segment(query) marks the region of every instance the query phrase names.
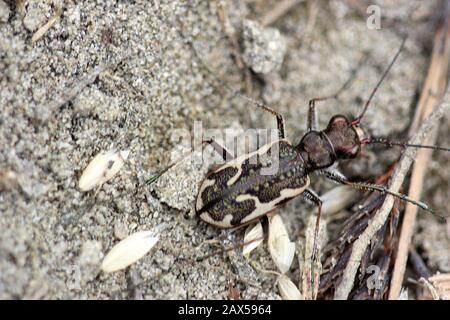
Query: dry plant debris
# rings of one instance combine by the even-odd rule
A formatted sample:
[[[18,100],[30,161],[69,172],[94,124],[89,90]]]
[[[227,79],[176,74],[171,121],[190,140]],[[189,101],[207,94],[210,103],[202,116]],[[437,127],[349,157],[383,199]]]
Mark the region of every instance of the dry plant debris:
[[[438,295],[439,298],[445,300],[450,300],[450,274],[448,273],[446,274],[438,274],[431,276],[433,277],[428,278],[428,280],[433,286]]]
[[[329,216],[339,212],[346,208],[350,205],[355,202],[355,200],[359,194],[359,191],[355,189],[348,186],[341,185],[336,187],[325,193],[321,195],[322,205],[322,214],[325,216]]]
[[[62,10],[62,0],[55,0],[53,1],[55,8],[55,12],[53,16],[49,19],[47,23],[46,23],[41,27],[33,34],[32,39],[31,39],[33,43],[36,42],[43,37],[46,32],[57,22],[58,22],[61,16]]]
[[[216,231],[176,214],[151,196],[145,184],[138,181],[146,171],[161,165],[171,147],[166,134],[171,128],[188,125],[196,118],[208,119],[210,126],[222,126],[248,110],[248,106],[227,94],[220,96],[211,89],[182,39],[161,20],[179,16],[187,36],[199,44],[201,56],[214,58],[228,82],[239,87],[242,73],[229,56],[230,46],[226,45],[214,11],[214,2],[192,1],[193,10],[178,10],[181,5],[177,0],[164,3],[140,2],[119,6],[113,1],[92,2],[88,1],[64,2],[64,10],[57,27],[50,25],[52,10],[30,31],[23,22],[29,1],[16,0],[16,13],[12,11],[11,1],[0,1],[0,6],[6,2],[11,9],[0,11],[0,45],[6,55],[0,62],[4,70],[0,98],[6,120],[1,127],[3,168],[13,173],[0,174],[0,195],[1,227],[0,288],[0,297],[68,299],[127,298],[126,286],[131,287],[139,283],[152,283],[137,289],[145,298],[224,298],[228,272],[233,269],[225,258],[187,267],[175,261],[179,255],[158,251],[155,255],[155,265],[139,264],[129,278],[123,271],[98,280],[77,282],[74,266],[77,249],[90,239],[105,244],[111,241],[113,225],[120,219],[133,230],[137,227],[147,229],[164,221],[172,223],[169,245],[179,248],[184,256],[192,254],[191,241],[197,243],[217,235]],[[306,5],[291,10],[296,2],[286,0],[276,3],[270,13],[264,1],[227,2],[229,24],[236,27],[245,19],[270,21],[286,36],[289,49],[279,73],[282,78],[276,92],[267,91],[267,81],[254,81],[256,95],[260,91],[288,120],[287,125],[297,133],[304,129],[297,119],[305,117],[307,107],[297,105],[316,94],[333,91],[335,83],[341,82],[357,57],[359,48],[370,51],[371,58],[362,75],[366,81],[358,81],[341,106],[349,114],[360,107],[353,98],[364,94],[390,49],[397,45],[396,28],[368,33],[364,21],[358,18],[340,1],[324,2],[308,1],[307,6],[317,9],[309,24]],[[98,201],[88,213],[79,203],[83,196],[77,188],[78,177],[72,170],[86,155],[108,147],[119,135],[123,146],[132,145],[136,164],[130,162],[130,171],[138,171],[138,179],[133,175],[127,176],[123,190],[114,190],[110,201]],[[403,131],[408,122],[408,104],[418,83],[422,80],[421,71],[425,57],[421,42],[411,42],[406,56],[392,76],[392,82],[378,98],[378,109],[372,115],[372,129],[384,134]],[[96,119],[94,114],[81,115],[71,102],[78,94],[95,90],[118,101],[120,121]],[[240,292],[243,298],[273,297],[273,286],[257,283],[253,292],[248,288]],[[17,178],[34,190],[38,180],[48,192],[22,192],[8,186]],[[43,38],[34,44],[29,35],[45,24],[50,16]],[[169,44],[159,59],[148,58],[163,44]],[[171,194],[171,199],[183,203],[188,199],[181,194]],[[105,45],[102,34],[106,29],[112,41]],[[250,121],[261,127],[269,122],[254,118]],[[323,107],[321,119],[326,119],[331,108]],[[129,47],[136,55],[136,59],[126,59]],[[111,78],[100,75],[111,68]],[[251,12],[254,6],[264,7],[262,11]],[[305,33],[315,40],[307,44]],[[278,11],[276,18],[265,18]],[[249,121],[238,118],[249,128]],[[56,155],[69,155],[68,160]],[[81,272],[85,272],[83,264],[79,264]],[[94,102],[95,95],[86,95]]]
[[[304,253],[299,264],[301,265],[301,281],[300,286],[302,290],[303,297],[308,300],[316,300],[318,291],[320,279],[320,275],[322,271],[321,257],[322,253],[322,247],[327,241],[326,224],[324,220],[320,220],[319,230],[317,238],[317,248],[318,250],[316,260],[314,262],[312,258],[314,247],[314,237],[316,225],[316,216],[309,217],[306,229],[306,237],[304,247]]]
[[[323,267],[324,271],[321,277],[319,295],[320,298],[329,299],[333,297],[336,287],[342,280],[343,273],[348,263],[354,243],[364,231],[382,204],[385,197],[386,196],[371,192],[354,213],[343,223],[344,227],[339,237],[328,245],[325,253],[326,257]],[[398,221],[398,212],[397,207],[400,203],[397,201],[388,221],[383,226],[376,234],[370,245],[366,250],[363,256],[353,291],[349,295],[349,299],[382,299],[386,292],[389,276],[391,270],[390,266]]]

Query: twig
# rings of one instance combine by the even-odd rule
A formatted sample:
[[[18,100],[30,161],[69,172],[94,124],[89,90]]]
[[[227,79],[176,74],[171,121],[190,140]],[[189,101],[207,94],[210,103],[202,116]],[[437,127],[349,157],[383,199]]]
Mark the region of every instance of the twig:
[[[366,1],[356,0],[344,0],[344,1],[347,5],[349,7],[355,10],[361,15],[366,16],[367,14],[367,8],[369,5],[370,4]]]
[[[60,0],[54,0],[55,10],[55,14],[49,19],[47,23],[40,27],[33,35],[31,39],[32,42],[34,43],[40,39],[41,39],[44,34],[60,19],[62,11],[62,1]]]
[[[307,227],[303,259],[300,263],[303,267],[301,270],[301,281],[298,287],[302,288],[302,294],[305,300],[316,300],[319,287],[320,276],[322,269],[322,265],[320,261],[321,254],[323,244],[326,243],[327,234],[326,231],[326,224],[324,220],[320,221],[319,231],[317,239],[317,256],[314,262],[312,259],[314,248],[314,237],[316,225],[316,216],[311,216],[308,221]],[[312,275],[314,275],[314,279],[312,279]]]
[[[232,53],[237,66],[240,70],[244,72],[245,86],[246,93],[248,96],[252,96],[253,88],[252,80],[250,71],[248,67],[246,66],[242,57],[241,50],[239,43],[238,38],[234,32],[230,31],[226,26],[230,23],[227,12],[221,2],[217,2],[218,17],[220,22],[223,30],[229,40],[231,47]]]
[[[443,98],[447,84],[447,78],[449,66],[450,52],[450,24],[448,19],[444,24],[439,27],[435,35],[434,44],[431,61],[428,73],[418,105],[418,111],[415,116],[410,132],[416,132],[418,123],[432,111],[434,106]],[[389,299],[397,299],[401,290],[408,257],[408,253],[415,225],[418,208],[412,204],[408,203],[406,207],[398,245],[397,256],[394,266],[389,295]],[[421,195],[423,187],[423,183],[428,163],[431,156],[432,150],[427,150],[423,149],[418,151],[415,163],[412,172],[408,196],[412,198],[419,199]],[[423,144],[431,145],[435,144],[438,123]]]
[[[313,1],[308,3],[308,19],[306,25],[303,30],[303,32],[295,39],[295,43],[294,47],[300,46],[300,42],[303,42],[303,44],[309,43],[310,41],[311,35],[316,23],[319,10],[318,2],[317,1]]]
[[[278,19],[284,15],[291,9],[297,5],[301,2],[305,1],[303,0],[282,0],[273,8],[266,13],[261,19],[260,21],[263,26],[268,26],[272,24],[278,20]]]
[[[423,284],[429,291],[431,294],[433,299],[435,300],[439,300],[439,295],[436,289],[428,280],[424,278],[420,278],[419,281],[419,283]]]
[[[353,243],[352,252],[349,261],[344,271],[343,277],[336,290],[334,297],[337,300],[346,300],[353,286],[355,276],[365,251],[371,240],[376,233],[382,226],[385,222],[391,211],[394,203],[394,199],[391,195],[387,195],[382,206],[368,226],[358,239]],[[398,165],[393,173],[391,182],[389,187],[389,191],[394,192],[398,192],[417,152],[416,148],[410,148],[404,152]],[[440,104],[424,122],[421,126],[419,131],[415,137],[410,142],[416,144],[421,144],[425,137],[437,124],[444,113],[444,109],[450,105],[450,94],[446,96],[445,102]]]
[[[446,274],[437,274],[432,276],[428,279],[431,283],[433,287],[438,294],[439,298],[443,300],[450,300],[450,274],[448,273]]]

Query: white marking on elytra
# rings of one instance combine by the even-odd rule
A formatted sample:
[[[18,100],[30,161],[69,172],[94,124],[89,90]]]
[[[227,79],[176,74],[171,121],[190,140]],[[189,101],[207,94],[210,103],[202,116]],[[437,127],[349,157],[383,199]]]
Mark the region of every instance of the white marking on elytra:
[[[221,220],[217,221],[212,218],[208,212],[205,212],[200,215],[200,217],[201,219],[206,222],[213,225],[224,228],[228,228],[232,226],[231,221],[233,218],[234,217],[230,214],[228,214]]]
[[[227,168],[232,167],[238,169],[237,173],[230,179],[227,181],[227,185],[230,186],[234,184],[239,178],[242,174],[242,164],[248,159],[256,155],[260,156],[266,154],[269,149],[276,143],[280,143],[281,141],[289,143],[288,142],[287,140],[277,140],[265,145],[253,152],[246,154],[240,156],[226,163],[222,166],[215,170],[216,173],[221,171]]]
[[[290,189],[284,189],[280,192],[280,196],[267,203],[261,203],[257,197],[248,194],[240,195],[236,198],[236,202],[242,202],[248,200],[253,200],[255,205],[255,209],[248,215],[240,221],[240,224],[244,224],[257,218],[267,213],[275,208],[277,204],[285,199],[296,196],[300,194],[308,187],[310,182],[308,176],[306,179],[305,185],[300,188]],[[203,212],[200,216],[201,219],[208,223],[219,227],[226,228],[232,227],[231,221],[234,217],[230,214],[228,214],[220,220],[214,220],[211,216],[209,212]]]
[[[261,203],[257,196],[249,195],[250,194],[239,195],[236,199],[237,202],[242,202],[248,200],[254,200],[255,209],[251,213],[241,220],[241,223],[245,223],[265,214],[275,208],[277,204],[286,199],[294,197],[300,194],[308,187],[310,182],[308,177],[306,177],[305,185],[299,188],[291,189],[284,189],[280,191],[280,196],[267,203]]]
[[[205,179],[202,183],[199,190],[197,199],[196,204],[196,209],[199,210],[203,207],[203,203],[202,196],[203,193],[206,188],[215,184],[215,180],[207,179]]]

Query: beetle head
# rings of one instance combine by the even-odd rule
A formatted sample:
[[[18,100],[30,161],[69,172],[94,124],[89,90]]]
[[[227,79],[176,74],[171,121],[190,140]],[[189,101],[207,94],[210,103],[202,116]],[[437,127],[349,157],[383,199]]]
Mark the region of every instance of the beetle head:
[[[327,127],[323,132],[325,133],[334,149],[335,154],[337,159],[352,159],[358,156],[360,152],[361,148],[361,141],[363,137],[363,130],[355,125],[351,122],[344,116],[340,115],[335,115],[337,116],[332,117]]]

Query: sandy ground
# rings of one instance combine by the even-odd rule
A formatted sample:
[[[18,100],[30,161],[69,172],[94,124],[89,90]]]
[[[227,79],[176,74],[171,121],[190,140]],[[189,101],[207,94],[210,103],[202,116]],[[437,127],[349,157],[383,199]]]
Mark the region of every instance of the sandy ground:
[[[230,236],[199,221],[193,214],[192,208],[198,184],[209,167],[187,162],[166,173],[156,184],[148,186],[146,180],[169,163],[178,143],[171,138],[174,129],[193,130],[194,120],[202,121],[203,128],[268,128],[276,126],[274,119],[258,111],[249,103],[220,85],[214,76],[237,90],[245,91],[244,71],[236,65],[229,35],[234,33],[238,38],[255,36],[252,28],[278,1],[221,1],[228,18],[224,29],[218,18],[218,1],[164,1],[136,1],[132,3],[111,1],[63,1],[61,17],[38,41],[32,42],[33,34],[56,13],[59,1],[25,1],[17,7],[10,1],[0,1],[0,298],[63,299],[214,299],[228,297],[229,282],[235,282],[243,298],[279,299],[274,276],[255,271],[237,252],[216,255],[197,263],[194,259],[222,248],[211,240],[226,238],[229,245]],[[267,52],[269,62],[248,43],[245,62],[262,74],[254,74],[252,94],[285,115],[288,138],[295,143],[299,141],[306,127],[307,100],[333,93],[344,83],[362,58],[363,62],[354,81],[339,100],[321,103],[319,125],[324,126],[335,113],[356,114],[400,45],[402,32],[408,30],[411,35],[397,63],[375,98],[364,125],[374,134],[400,136],[408,128],[413,112],[411,107],[425,77],[433,28],[427,13],[435,2],[406,1],[383,1],[382,30],[368,30],[365,19],[341,1],[304,1],[272,25],[276,30],[254,27],[274,39],[275,50]],[[158,244],[150,253],[126,270],[106,275],[99,270],[102,259],[112,246],[127,235],[139,230],[149,230],[161,224],[165,226]],[[449,239],[450,228],[421,213],[415,241],[433,270],[450,271]],[[77,181],[94,154],[112,148],[131,151],[128,161],[117,176],[103,185],[99,193],[78,191]],[[447,212],[449,188],[449,155],[434,155],[425,185],[424,198],[437,210]],[[344,166],[344,172],[354,177],[368,177],[381,173],[399,152],[376,150],[369,157]],[[315,211],[298,198],[280,210],[293,240],[302,240],[306,218]],[[250,257],[265,269],[275,270],[266,247],[262,245]],[[448,146],[450,116],[442,122],[438,143]],[[319,195],[333,186],[314,177],[312,183]],[[298,264],[294,263],[290,275],[298,280]],[[213,77],[205,71],[199,58],[215,72]],[[242,240],[242,230],[234,234],[235,239]]]

